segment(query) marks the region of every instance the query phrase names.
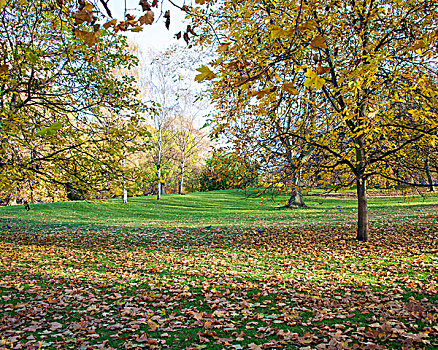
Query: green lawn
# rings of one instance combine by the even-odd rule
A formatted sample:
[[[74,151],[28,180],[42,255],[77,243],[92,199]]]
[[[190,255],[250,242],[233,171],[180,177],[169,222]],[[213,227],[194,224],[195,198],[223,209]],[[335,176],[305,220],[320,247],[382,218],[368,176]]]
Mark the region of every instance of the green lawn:
[[[4,219],[21,220],[37,223],[103,225],[138,228],[151,227],[182,227],[193,228],[211,225],[215,227],[264,227],[293,226],[305,224],[352,223],[356,222],[357,204],[355,198],[339,199],[311,196],[305,197],[308,208],[293,210],[278,210],[287,199],[286,195],[273,198],[266,195],[266,202],[255,196],[255,192],[248,192],[246,197],[243,191],[231,190],[188,194],[184,195],[166,195],[160,202],[151,197],[141,197],[129,198],[129,203],[125,206],[120,199],[102,201],[62,202],[31,205],[31,210],[27,213],[22,206],[0,207],[0,214]],[[427,195],[423,197],[417,196],[386,198],[371,198],[369,203],[371,220],[376,223],[389,221],[396,222],[402,219],[430,216],[434,216],[438,203],[438,195]]]
[[[0,349],[288,349],[434,349],[438,347],[438,229],[438,196],[370,199],[371,243],[355,242],[356,203],[354,199],[306,197],[308,208],[297,210],[276,210],[284,198],[275,202],[269,200],[261,206],[259,198],[247,198],[238,190],[183,195],[166,195],[160,203],[150,197],[130,199],[130,203],[124,206],[119,199],[99,202],[79,202],[35,204],[28,213],[20,206],[0,208]]]

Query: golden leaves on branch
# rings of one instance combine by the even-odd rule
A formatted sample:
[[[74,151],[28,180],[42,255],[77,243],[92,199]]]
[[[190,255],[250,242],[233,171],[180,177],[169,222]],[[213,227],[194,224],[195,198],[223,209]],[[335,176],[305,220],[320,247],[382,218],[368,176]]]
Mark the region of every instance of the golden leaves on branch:
[[[195,69],[199,72],[200,72],[199,74],[195,76],[195,81],[200,82],[204,81],[205,80],[211,80],[215,78],[217,76],[206,66],[202,66],[202,67]]]
[[[90,32],[86,30],[76,29],[74,30],[74,34],[77,38],[82,40],[87,46],[91,47],[95,45],[98,41],[100,34],[99,32],[100,26],[99,24],[95,24],[97,18],[94,14],[94,6],[87,2],[81,2],[80,6],[78,11],[72,14],[72,16],[75,20],[75,24],[79,26],[84,23],[89,23],[94,32]]]
[[[112,19],[112,20],[104,24],[103,27],[106,29],[110,28],[111,26],[115,26],[117,24],[117,20],[116,19]]]
[[[8,72],[9,70],[9,65],[7,64],[2,64],[4,65],[0,65],[0,74],[4,74]]]
[[[292,83],[284,83],[282,87],[284,91],[285,91],[293,95],[298,95],[299,93],[300,92],[296,89],[294,84]]]
[[[322,75],[330,71],[330,67],[323,67],[321,63],[322,62],[318,62],[317,68],[316,69],[318,74],[321,75]]]
[[[126,15],[126,20],[118,23],[117,19],[112,19],[103,25],[103,29],[107,30],[113,27],[114,32],[123,31],[139,32],[143,30],[142,25],[151,25],[154,21],[154,14],[151,8],[154,7],[158,7],[158,0],[153,0],[152,4],[151,6],[147,0],[141,0],[139,4],[146,13],[137,19],[131,15]],[[95,29],[96,27],[95,23],[97,18],[94,14],[95,6],[87,2],[82,2],[78,11],[72,14],[72,18],[74,18],[76,26],[85,23],[87,23],[94,27],[94,31],[97,32],[100,28]],[[83,40],[90,47],[97,43],[99,35],[87,32],[86,30],[76,29],[74,32],[77,37]],[[169,30],[170,18],[170,12],[166,11],[165,15],[166,21],[165,25]]]
[[[262,90],[256,91],[250,91],[249,94],[250,97],[254,97],[255,96],[258,100],[269,94],[270,94],[276,91],[277,89],[277,87],[272,87],[274,88],[267,88]]]
[[[144,15],[139,18],[140,25],[145,25],[143,24],[150,25],[154,22],[154,14],[151,10],[147,11],[145,15]]]
[[[314,71],[309,68],[308,68],[305,74],[304,74],[307,78],[303,85],[306,87],[311,87],[316,89],[317,90],[321,89],[325,82],[325,79],[318,76]]]
[[[98,31],[94,32],[90,32],[82,30],[76,29],[75,29],[74,33],[76,37],[84,41],[85,44],[90,47],[94,46],[98,41],[100,34]]]
[[[315,37],[314,37],[310,43],[312,49],[315,50],[321,49],[325,49],[327,48],[326,39],[323,37],[319,35]]]
[[[75,12],[72,16],[75,20],[76,25],[80,25],[84,23],[85,22],[92,23],[96,21],[97,17],[93,14],[94,7],[92,4],[88,3],[84,3],[83,7],[82,5],[79,11]]]

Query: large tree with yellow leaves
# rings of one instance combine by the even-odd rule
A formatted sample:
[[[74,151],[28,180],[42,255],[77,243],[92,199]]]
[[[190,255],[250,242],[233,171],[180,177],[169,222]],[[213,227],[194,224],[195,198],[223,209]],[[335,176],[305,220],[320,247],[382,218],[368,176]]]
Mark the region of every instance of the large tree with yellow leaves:
[[[107,179],[117,177],[121,172],[119,160],[122,156],[121,139],[127,139],[142,132],[140,117],[144,107],[137,98],[133,78],[128,76],[117,77],[113,74],[116,69],[128,69],[136,64],[136,58],[127,51],[126,38],[101,28],[96,23],[93,29],[88,28],[88,24],[77,21],[73,23],[69,12],[52,1],[37,0],[33,1],[10,0],[0,2],[0,192],[4,193],[14,191],[22,184],[30,185],[37,182],[52,183],[67,189],[93,189],[99,191],[107,187]],[[76,13],[87,11],[87,5]]]
[[[367,181],[372,178],[409,181],[399,167],[404,163],[395,160],[409,156],[417,143],[434,145],[438,126],[437,109],[437,70],[438,3],[433,1],[365,0],[328,1],[258,0],[247,1],[228,0],[219,2],[207,1],[195,10],[201,45],[217,42],[219,57],[208,67],[201,67],[198,80],[212,79],[213,98],[221,111],[216,120],[216,133],[223,132],[249,144],[248,139],[257,144],[273,142],[286,138],[298,146],[298,155],[312,150],[312,159],[323,164],[322,180],[338,170],[348,171],[351,179],[357,187],[358,209],[357,240],[369,241],[369,230],[367,200]],[[273,124],[288,125],[283,131],[269,134]]]

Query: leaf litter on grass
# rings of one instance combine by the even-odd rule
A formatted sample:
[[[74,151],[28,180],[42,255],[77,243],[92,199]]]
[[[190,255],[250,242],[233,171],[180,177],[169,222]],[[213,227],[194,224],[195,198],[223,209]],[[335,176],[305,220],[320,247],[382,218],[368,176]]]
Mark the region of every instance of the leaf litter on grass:
[[[354,240],[354,226],[304,224],[298,228],[281,227],[277,229],[205,228],[132,229],[121,227],[90,228],[56,225],[37,226],[14,222],[1,232],[0,289],[0,349],[273,349],[277,348],[292,349],[433,349],[438,347],[437,305],[438,261],[438,232],[426,216],[423,221],[377,226],[372,231],[373,242],[363,243]]]

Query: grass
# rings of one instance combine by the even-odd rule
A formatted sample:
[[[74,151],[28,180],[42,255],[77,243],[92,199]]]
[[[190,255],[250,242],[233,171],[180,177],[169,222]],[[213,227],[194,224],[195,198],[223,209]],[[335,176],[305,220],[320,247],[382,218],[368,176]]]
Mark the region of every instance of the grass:
[[[329,349],[333,348],[382,349],[433,349],[438,347],[437,307],[438,265],[438,196],[378,198],[369,199],[372,242],[362,243],[355,241],[356,201],[348,198],[306,197],[309,208],[294,210],[276,210],[280,203],[268,200],[261,206],[259,198],[247,198],[239,191],[219,191],[215,192],[165,196],[160,203],[150,197],[132,198],[126,206],[118,199],[99,202],[79,202],[34,204],[27,213],[22,206],[0,208],[0,316],[0,349],[274,349]]]
[[[98,225],[121,226],[134,228],[153,227],[161,228],[172,227],[181,227],[194,228],[212,225],[216,227],[240,227],[247,228],[253,226],[263,227],[299,225],[310,223],[352,223],[356,222],[357,204],[355,198],[340,199],[309,196],[305,199],[309,208],[293,210],[276,210],[287,200],[287,196],[276,196],[273,201],[269,195],[264,202],[252,192],[248,198],[242,191],[230,190],[187,194],[183,196],[175,195],[166,195],[162,201],[158,201],[152,197],[139,197],[129,198],[129,202],[126,206],[119,200],[46,203],[31,205],[33,209],[27,212],[20,206],[0,207],[0,213],[4,219],[19,220],[36,223],[48,223],[68,225],[82,224],[87,225]],[[378,223],[389,219],[397,221],[419,216],[432,216],[438,204],[438,195],[428,195],[424,197],[414,196],[383,198],[372,198],[369,202],[371,221]]]

